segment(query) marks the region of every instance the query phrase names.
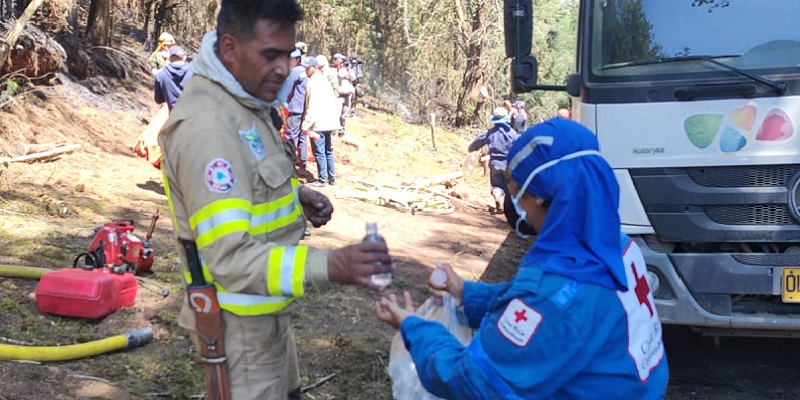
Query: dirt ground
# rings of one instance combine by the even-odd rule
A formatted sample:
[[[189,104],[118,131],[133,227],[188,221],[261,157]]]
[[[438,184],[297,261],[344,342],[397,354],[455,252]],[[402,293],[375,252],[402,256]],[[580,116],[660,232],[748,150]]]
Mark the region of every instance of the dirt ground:
[[[134,328],[153,327],[156,340],[140,348],[75,361],[43,364],[0,361],[0,400],[41,399],[195,399],[203,397],[202,378],[186,335],[177,325],[177,315],[183,294],[169,216],[159,172],[131,151],[131,146],[155,108],[149,100],[149,86],[132,83],[109,91],[114,96],[100,96],[63,77],[63,85],[46,90],[47,100],[31,97],[0,113],[0,157],[17,156],[23,144],[48,143],[81,144],[81,149],[48,163],[0,165],[0,264],[56,268],[69,267],[75,255],[85,250],[96,227],[116,219],[134,219],[140,238],[157,208],[161,213],[153,238],[156,257],[154,282],[171,289],[167,298],[140,289],[135,305],[96,322],[42,315],[36,311],[33,295],[37,281],[0,277],[0,345],[48,346],[81,343],[119,334]],[[517,261],[529,244],[508,230],[503,217],[489,213],[488,179],[478,171],[446,190],[478,208],[454,201],[456,212],[445,216],[415,215],[352,198],[365,182],[394,186],[459,170],[469,134],[437,131],[437,152],[431,151],[429,128],[408,126],[396,117],[365,111],[348,122],[348,136],[364,143],[358,151],[337,143],[337,186],[322,189],[335,203],[334,219],[303,242],[313,247],[333,248],[361,240],[365,222],[375,221],[389,245],[398,268],[390,292],[410,290],[417,305],[425,300],[424,284],[435,262],[450,262],[465,279],[497,282],[513,275]],[[294,325],[298,343],[305,399],[391,400],[391,382],[386,372],[393,329],[377,322],[370,308],[378,294],[354,287],[332,287],[313,291],[295,304]],[[667,399],[787,399],[799,397],[797,361],[800,357],[796,342],[776,339],[723,339],[718,351],[710,340],[678,328],[665,330],[672,380]]]
[[[81,144],[81,149],[48,163],[12,163],[0,167],[0,264],[60,268],[71,266],[74,255],[86,250],[96,227],[116,219],[133,219],[139,228],[134,232],[142,237],[153,212],[161,210],[153,238],[156,256],[154,281],[172,290],[167,299],[140,289],[135,305],[94,322],[43,315],[36,311],[33,294],[37,281],[0,277],[0,344],[49,346],[79,343],[119,334],[130,329],[149,326],[155,330],[155,341],[135,351],[110,354],[78,361],[47,364],[0,362],[0,399],[145,398],[192,398],[203,394],[200,371],[190,352],[190,342],[176,323],[182,292],[172,240],[172,226],[159,172],[131,151],[132,144],[155,108],[149,101],[149,88],[144,86],[113,96],[100,96],[62,77],[65,85],[47,90],[47,101],[31,97],[0,114],[0,157],[18,156],[26,144]],[[407,126],[396,117],[365,111],[349,122],[347,135],[364,143],[358,151],[340,144],[337,154],[338,186],[321,189],[335,202],[334,219],[326,226],[314,230],[305,243],[314,247],[333,248],[361,240],[366,222],[375,221],[389,244],[397,266],[392,290],[410,289],[419,304],[425,299],[423,284],[435,261],[451,262],[465,278],[478,279],[485,274],[487,264],[493,260],[512,267],[511,255],[498,254],[498,249],[508,245],[521,252],[525,244],[509,236],[502,217],[489,213],[488,183],[479,170],[447,190],[480,209],[453,200],[457,211],[445,216],[418,215],[356,199],[365,182],[395,186],[460,170],[466,144],[464,137],[442,131],[437,138],[437,151],[431,151],[429,128]],[[391,399],[389,378],[386,373],[392,329],[375,321],[370,305],[379,295],[356,287],[332,287],[314,291],[298,302],[294,312],[304,385],[312,385],[321,378],[335,373],[332,379],[308,392],[308,398]]]

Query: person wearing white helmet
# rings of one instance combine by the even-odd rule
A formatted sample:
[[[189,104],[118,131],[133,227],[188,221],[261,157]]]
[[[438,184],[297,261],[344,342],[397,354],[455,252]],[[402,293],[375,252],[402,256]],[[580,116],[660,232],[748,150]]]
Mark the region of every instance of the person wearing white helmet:
[[[148,60],[152,71],[154,75],[162,68],[168,64],[170,55],[169,52],[170,48],[176,43],[174,38],[170,33],[164,32],[159,36],[157,48],[150,56]]]
[[[299,41],[295,43],[295,48],[301,52],[301,56],[304,55],[306,55],[308,52],[308,46],[305,42]]]
[[[493,110],[490,120],[493,126],[487,130],[478,135],[468,147],[469,152],[480,150],[483,146],[488,146],[490,158],[489,164],[490,174],[491,193],[495,201],[495,206],[494,211],[498,214],[502,212],[502,207],[507,189],[505,179],[506,161],[506,157],[512,145],[519,135],[511,126],[508,111],[503,107],[498,107]]]

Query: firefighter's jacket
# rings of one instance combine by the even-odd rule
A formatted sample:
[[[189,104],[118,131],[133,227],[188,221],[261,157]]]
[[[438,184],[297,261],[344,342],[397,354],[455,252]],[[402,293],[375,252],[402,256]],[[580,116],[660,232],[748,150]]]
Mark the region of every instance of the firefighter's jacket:
[[[164,156],[162,167],[165,187],[176,233],[179,238],[197,241],[206,281],[215,283],[221,308],[239,316],[251,316],[281,312],[297,297],[303,296],[305,284],[322,284],[328,282],[327,267],[327,252],[298,245],[307,224],[299,199],[299,184],[293,164],[293,151],[270,123],[269,107],[254,108],[251,104],[232,94],[221,84],[198,73],[189,83],[160,135],[160,142]],[[188,329],[194,329],[194,316],[185,300],[179,324]],[[187,260],[180,245],[178,251],[184,267]]]

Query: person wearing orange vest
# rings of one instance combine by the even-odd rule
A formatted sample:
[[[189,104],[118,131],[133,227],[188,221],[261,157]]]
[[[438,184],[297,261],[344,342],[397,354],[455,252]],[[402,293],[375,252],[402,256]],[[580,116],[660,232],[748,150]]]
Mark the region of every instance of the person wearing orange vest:
[[[193,64],[194,74],[160,134],[164,183],[177,239],[196,242],[205,281],[214,285],[225,324],[225,349],[232,399],[300,399],[300,376],[291,319],[292,304],[312,287],[335,283],[359,285],[374,290],[380,290],[368,280],[371,274],[392,271],[392,261],[385,244],[361,243],[330,250],[298,245],[308,222],[317,228],[331,220],[333,207],[327,196],[298,184],[293,147],[281,138],[270,117],[279,103],[277,95],[289,72],[289,55],[295,48],[295,25],[304,12],[294,0],[254,1],[222,1],[216,30],[206,34]],[[192,333],[197,329],[195,316],[186,299],[178,323]],[[183,247],[178,247],[179,259],[186,268],[187,258]],[[201,339],[194,333],[195,345]],[[188,285],[192,277],[184,274]]]

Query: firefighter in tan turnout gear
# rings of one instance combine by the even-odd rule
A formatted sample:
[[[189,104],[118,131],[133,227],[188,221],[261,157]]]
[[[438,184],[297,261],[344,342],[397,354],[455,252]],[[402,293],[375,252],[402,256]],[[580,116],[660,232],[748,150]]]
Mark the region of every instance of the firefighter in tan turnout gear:
[[[176,234],[183,242],[195,241],[206,282],[214,284],[225,325],[224,343],[232,399],[300,399],[300,385],[298,365],[289,312],[293,300],[304,295],[307,288],[331,282],[360,285],[374,290],[367,277],[372,274],[391,271],[392,262],[385,244],[360,243],[328,251],[298,245],[308,221],[317,228],[330,220],[333,209],[328,197],[298,184],[292,148],[283,141],[271,121],[278,91],[289,73],[289,55],[295,48],[295,23],[302,18],[302,8],[293,0],[223,0],[216,30],[205,35],[198,55],[193,62],[195,72],[160,135],[160,142],[163,152],[162,171]],[[194,313],[186,300],[179,320],[181,326],[195,333]],[[202,345],[204,334],[193,334],[195,344]],[[186,265],[186,252],[180,248],[181,261]]]

